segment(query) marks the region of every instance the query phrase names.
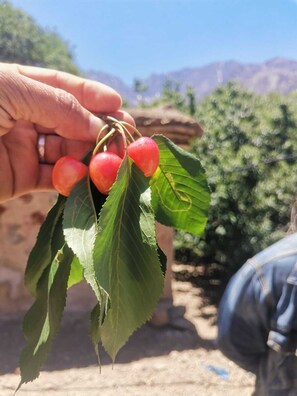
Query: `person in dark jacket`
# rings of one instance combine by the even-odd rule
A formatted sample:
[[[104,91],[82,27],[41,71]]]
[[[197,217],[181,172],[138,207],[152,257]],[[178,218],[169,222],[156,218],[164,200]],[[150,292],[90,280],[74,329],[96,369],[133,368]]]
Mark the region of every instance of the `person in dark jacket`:
[[[260,396],[290,396],[297,395],[297,231],[274,244],[247,261],[231,279],[220,302],[218,318],[218,346],[222,353],[241,367],[255,374],[256,378],[255,395]]]

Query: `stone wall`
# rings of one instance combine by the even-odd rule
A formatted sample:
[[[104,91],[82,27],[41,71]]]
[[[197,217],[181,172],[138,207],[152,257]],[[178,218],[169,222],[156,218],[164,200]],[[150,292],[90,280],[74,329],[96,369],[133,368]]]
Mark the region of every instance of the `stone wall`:
[[[18,199],[12,200],[0,205],[0,311],[5,313],[21,311],[27,308],[30,303],[30,299],[24,287],[23,278],[29,252],[33,246],[39,229],[49,209],[53,204],[55,200],[55,194],[51,193],[37,193],[35,194],[27,194]]]

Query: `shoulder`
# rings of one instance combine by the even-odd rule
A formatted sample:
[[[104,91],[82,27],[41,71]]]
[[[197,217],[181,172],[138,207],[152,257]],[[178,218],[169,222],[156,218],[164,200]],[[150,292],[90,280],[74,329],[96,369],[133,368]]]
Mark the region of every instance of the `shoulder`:
[[[277,287],[277,284],[282,284],[296,267],[296,274],[297,272],[297,233],[294,233],[280,240],[256,255],[247,261],[246,265],[252,268],[256,276],[261,279],[265,278],[268,279],[271,287]]]
[[[254,256],[254,257],[248,261],[252,262],[258,266],[264,266],[270,263],[283,261],[287,259],[287,260],[291,260],[296,262],[297,258],[297,233],[294,233],[283,238]]]
[[[286,282],[288,277],[295,271],[297,276],[297,233],[288,236],[280,240],[249,259],[236,273],[229,282],[224,294],[225,299],[231,299],[233,304],[253,304],[253,301],[261,301],[271,307],[275,305],[282,291],[283,286]]]

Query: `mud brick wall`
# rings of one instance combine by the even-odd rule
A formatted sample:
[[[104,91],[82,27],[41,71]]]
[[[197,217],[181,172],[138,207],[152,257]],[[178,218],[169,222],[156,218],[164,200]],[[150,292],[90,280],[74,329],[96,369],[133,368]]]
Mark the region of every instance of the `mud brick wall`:
[[[28,309],[32,302],[30,297],[24,286],[24,272],[29,254],[35,242],[40,226],[44,220],[47,213],[54,203],[56,199],[56,193],[35,193],[25,195],[19,198],[0,204],[0,314],[13,314],[22,312]],[[86,283],[82,282],[69,290],[66,309],[72,310],[87,309],[91,309],[95,304],[93,293],[90,288]],[[172,230],[161,225],[157,225],[157,230],[158,240],[161,247],[168,256],[169,261],[172,259]],[[166,280],[164,291],[164,297],[171,298],[171,266],[168,266],[168,274]]]
[[[38,193],[34,194],[27,194],[17,199],[9,201],[0,205],[0,311],[5,313],[12,312],[21,311],[27,308],[30,303],[30,299],[24,287],[24,271],[26,266],[28,255],[34,243],[39,229],[49,209],[55,201],[55,194],[51,193]]]

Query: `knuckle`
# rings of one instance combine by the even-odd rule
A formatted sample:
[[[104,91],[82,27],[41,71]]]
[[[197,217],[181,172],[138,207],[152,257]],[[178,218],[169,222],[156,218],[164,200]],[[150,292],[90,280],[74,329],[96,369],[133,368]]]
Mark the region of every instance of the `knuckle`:
[[[19,96],[19,91],[14,87],[17,83],[17,79],[15,77],[14,73],[8,72],[0,71],[0,84],[1,88],[0,95],[0,126],[4,128],[4,129],[8,129],[12,127],[14,123],[18,118],[18,108],[17,104],[20,99]]]
[[[60,116],[58,119],[58,124],[56,129],[61,133],[65,133],[65,131],[71,129],[73,133],[73,129],[77,130],[84,127],[88,119],[83,108],[80,103],[75,96],[68,92],[60,89],[56,87],[56,104],[59,108],[59,111],[56,112],[60,114]]]
[[[66,114],[64,115],[67,115],[79,112],[80,108],[80,105],[78,101],[75,97],[75,96],[68,92],[58,88],[56,88],[56,96],[58,105],[61,106],[61,107]]]

